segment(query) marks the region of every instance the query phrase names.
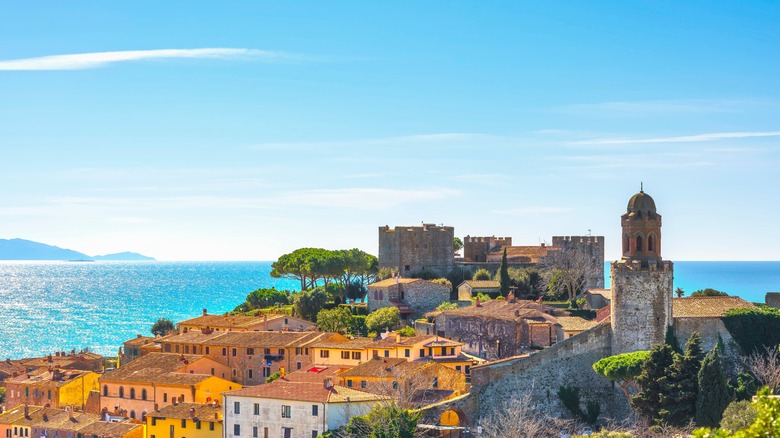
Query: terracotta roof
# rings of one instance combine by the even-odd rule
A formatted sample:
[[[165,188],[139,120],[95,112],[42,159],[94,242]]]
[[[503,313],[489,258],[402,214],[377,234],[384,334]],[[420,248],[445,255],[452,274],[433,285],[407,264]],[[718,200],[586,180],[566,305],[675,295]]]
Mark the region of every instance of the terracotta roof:
[[[193,344],[202,344],[208,341],[210,341],[232,332],[220,331],[211,331],[207,333],[203,333],[203,331],[193,329],[188,331],[185,333],[176,333],[159,338],[158,341],[162,343],[168,342],[170,343]],[[246,333],[245,331],[240,333]]]
[[[403,314],[414,313],[414,310],[405,303],[401,301],[391,300],[390,303],[394,306],[398,308],[400,313]]]
[[[29,373],[24,373],[16,377],[11,377],[5,380],[6,382],[42,387],[50,387],[54,388],[63,386],[71,382],[76,379],[83,377],[87,374],[92,373],[91,371],[73,370],[57,370],[60,377],[53,381],[55,374],[53,371],[45,371],[37,374]]]
[[[310,402],[333,403],[367,401],[379,401],[386,398],[377,395],[337,385],[333,386],[329,389],[324,386],[323,382],[314,383],[306,382],[294,382],[278,379],[270,383],[223,393],[227,396],[238,396],[285,400],[306,401]]]
[[[303,382],[322,383],[325,378],[334,378],[341,373],[349,369],[351,367],[326,364],[312,364],[307,369],[303,369],[288,373],[286,373],[283,379],[292,382]]]
[[[46,412],[47,420],[42,419],[34,426],[54,430],[79,431],[85,427],[100,421],[100,417],[95,414],[90,414],[82,412],[73,412],[72,419],[69,412],[57,409],[58,412]]]
[[[157,338],[153,337],[147,337],[138,335],[137,337],[131,339],[124,342],[123,344],[127,346],[143,345],[152,342]]]
[[[556,314],[566,315],[566,313],[549,306],[528,300],[517,300],[513,303],[505,300],[491,300],[480,304],[480,307],[470,306],[447,310],[440,313],[450,316],[476,317],[493,318],[518,321],[525,319],[533,319],[541,321],[550,321],[554,322],[555,317],[549,313]]]
[[[751,303],[746,301],[739,297],[729,296],[705,296],[701,297],[693,297],[673,298],[673,318],[720,317],[728,310],[738,308],[757,308]]]
[[[202,315],[202,316],[179,322],[178,325],[182,325],[203,327],[238,328],[242,328],[246,329],[255,325],[262,324],[264,320],[264,316],[230,315]],[[268,314],[268,321],[283,317],[286,315],[274,314]]]
[[[27,418],[26,420],[24,413],[25,406],[20,405],[5,412],[0,415],[0,424],[27,425],[32,425],[32,418]],[[32,417],[41,410],[46,409],[52,411],[56,411],[53,409],[34,406],[28,406],[28,413],[30,417]],[[41,418],[39,414],[37,418]]]
[[[180,385],[190,385],[198,383],[214,376],[203,374],[193,374],[176,371],[205,357],[198,355],[185,355],[166,353],[151,353],[140,357],[101,377],[100,381],[118,381],[158,383]]]
[[[579,317],[567,316],[556,316],[557,323],[561,325],[564,331],[584,331],[594,327],[599,324],[594,320],[587,320],[583,318]]]
[[[465,284],[473,288],[494,288],[496,289],[500,288],[500,282],[493,280],[466,280],[461,283],[458,287]]]
[[[218,419],[222,420],[222,411],[223,407],[221,405],[194,403],[178,403],[178,404],[166,406],[157,411],[152,412],[146,415],[152,417],[165,418],[188,419],[192,417],[194,412],[194,417],[202,421],[215,421],[215,414],[218,414]]]
[[[410,375],[429,365],[429,361],[408,361],[403,358],[392,358],[376,357],[341,373],[338,377],[389,377]]]
[[[421,279],[415,278],[398,278],[392,277],[387,279],[376,282],[369,285],[368,286],[369,289],[373,288],[378,288],[391,286],[397,284],[408,284],[420,281],[426,281]]]
[[[0,361],[0,382],[4,376],[12,376],[15,371],[17,374],[25,372],[25,368],[21,361],[17,361],[8,359],[4,361]]]
[[[497,261],[500,262],[503,257],[503,253],[505,247],[506,251],[508,262],[533,263],[538,263],[542,258],[546,256],[549,250],[553,250],[558,248],[547,246],[506,246],[498,251],[487,253],[487,262],[493,262]]]
[[[424,335],[396,338],[395,333],[392,333],[383,339],[375,341],[373,344],[365,346],[368,348],[392,348],[398,346],[410,346],[425,342],[424,346],[459,346],[464,344],[434,335]]]
[[[142,424],[111,422],[98,421],[90,424],[78,431],[86,436],[95,435],[107,437],[118,438],[126,435],[137,428],[143,428]]]
[[[224,332],[222,336],[212,338],[203,343],[220,346],[233,346],[255,348],[280,347],[299,347],[315,339],[320,339],[324,334],[320,332],[291,332],[269,331],[251,331],[247,332]]]
[[[435,357],[427,356],[423,358],[417,359],[414,361],[431,361],[439,363],[458,362],[474,362],[474,356],[469,356],[461,352],[459,355],[452,357],[441,357],[433,356]]]

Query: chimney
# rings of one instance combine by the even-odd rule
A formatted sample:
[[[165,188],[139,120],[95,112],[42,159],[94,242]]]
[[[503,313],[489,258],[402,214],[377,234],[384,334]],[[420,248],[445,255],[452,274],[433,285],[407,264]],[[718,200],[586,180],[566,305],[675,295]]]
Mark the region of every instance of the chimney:
[[[12,363],[10,358],[7,358],[6,361],[7,364],[12,364]]]
[[[154,403],[154,411],[157,411],[155,412],[159,411],[159,405],[158,403]]]
[[[60,352],[58,351],[55,353],[58,358],[60,356]]]
[[[207,316],[207,309],[205,308],[202,309],[202,314],[203,316]]]
[[[267,326],[268,318],[267,314],[264,314],[263,325],[263,331],[267,331]]]
[[[190,408],[190,418],[195,419],[196,417],[195,411],[196,411],[194,407]]]
[[[141,334],[137,334],[137,338],[142,338],[142,335]]]
[[[53,358],[51,354],[50,353],[47,357],[47,361],[51,363],[52,361],[53,363]]]
[[[327,378],[323,380],[324,388],[329,390],[332,389],[333,385],[332,380],[331,378]]]
[[[73,406],[72,405],[68,411],[69,413],[69,418],[72,422],[73,421],[75,420],[74,415],[74,411],[75,407]]]
[[[475,301],[474,306],[475,307],[481,307],[479,296],[478,295]]]
[[[29,409],[28,405],[25,404],[24,407],[24,417],[25,419],[29,419]]]

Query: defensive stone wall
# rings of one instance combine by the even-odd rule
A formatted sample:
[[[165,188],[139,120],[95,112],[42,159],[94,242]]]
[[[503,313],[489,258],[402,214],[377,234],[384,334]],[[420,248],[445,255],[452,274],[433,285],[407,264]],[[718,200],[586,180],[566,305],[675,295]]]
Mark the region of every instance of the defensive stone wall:
[[[612,290],[611,311],[611,322],[614,333],[612,341],[614,354],[640,350],[649,350],[653,345],[663,343],[667,326],[672,324],[672,298],[673,264],[667,261],[645,264],[640,260],[628,261],[622,260],[611,263]]]
[[[451,270],[454,262],[454,228],[449,226],[439,226],[432,224],[424,224],[420,226],[398,226],[391,230],[389,226],[379,227],[379,246],[378,250],[379,268],[390,268],[397,269],[402,277],[408,277],[417,272],[431,272],[443,277]]]
[[[683,349],[685,344],[693,333],[696,332],[702,337],[702,347],[706,353],[713,349],[718,343],[718,335],[723,341],[724,347],[723,351],[719,351],[724,368],[729,376],[737,375],[737,370],[740,359],[740,349],[720,318],[679,318],[674,318],[674,330],[679,344]]]
[[[512,237],[499,237],[491,236],[487,237],[469,236],[464,237],[464,261],[473,262],[486,262],[486,254],[490,251],[512,245]]]
[[[472,388],[472,397],[476,397],[473,406],[474,411],[467,413],[474,418],[490,415],[495,409],[501,409],[504,401],[529,393],[539,409],[553,416],[567,417],[571,415],[561,403],[557,393],[561,386],[574,386],[579,387],[583,403],[589,400],[598,400],[601,404],[602,416],[619,419],[625,418],[630,412],[628,402],[619,390],[610,382],[593,371],[592,364],[604,357],[611,355],[611,332],[610,323],[606,322],[527,357],[509,358],[471,368]]]
[[[553,236],[552,241],[553,247],[566,249],[573,248],[579,252],[585,254],[592,260],[593,264],[591,269],[592,273],[585,286],[586,289],[597,288],[604,288],[604,272],[605,250],[605,240],[604,236]]]

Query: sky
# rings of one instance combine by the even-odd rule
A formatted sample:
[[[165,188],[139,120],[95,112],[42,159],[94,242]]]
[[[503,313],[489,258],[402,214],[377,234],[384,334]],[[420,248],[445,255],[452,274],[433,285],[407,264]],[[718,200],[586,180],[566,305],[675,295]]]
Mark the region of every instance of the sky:
[[[131,250],[162,260],[272,260],[299,247],[358,248],[376,255],[379,225],[406,226],[427,223],[454,225],[456,236],[512,236],[515,245],[536,245],[556,235],[604,235],[608,260],[620,257],[620,216],[642,183],[663,216],[663,258],[673,260],[778,260],[780,202],[780,2],[572,1],[550,2],[503,1],[349,2],[264,1],[202,2],[2,2],[0,12],[0,238],[24,238],[96,255]]]

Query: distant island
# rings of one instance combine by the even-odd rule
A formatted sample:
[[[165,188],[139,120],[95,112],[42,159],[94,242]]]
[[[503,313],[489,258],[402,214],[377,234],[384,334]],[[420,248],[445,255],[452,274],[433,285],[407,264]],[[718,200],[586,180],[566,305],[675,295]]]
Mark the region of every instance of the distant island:
[[[154,261],[154,258],[146,256],[133,252],[123,252],[112,254],[90,256],[80,252],[28,240],[15,238],[17,239],[0,239],[0,260],[62,260],[95,261]]]

